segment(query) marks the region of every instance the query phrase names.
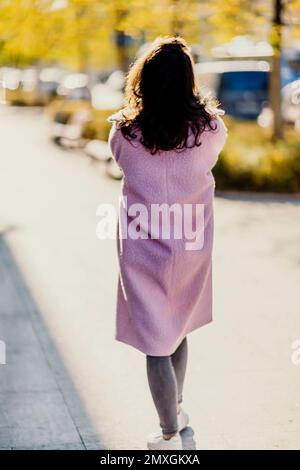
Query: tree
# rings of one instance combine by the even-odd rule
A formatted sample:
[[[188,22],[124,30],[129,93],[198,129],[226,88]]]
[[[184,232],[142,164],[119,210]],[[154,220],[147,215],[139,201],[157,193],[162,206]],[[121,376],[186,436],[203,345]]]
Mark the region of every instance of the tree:
[[[0,4],[0,56],[2,64],[12,64],[17,66],[35,62],[41,57],[46,56],[48,45],[46,39],[46,34],[44,18],[45,11],[51,6],[51,0],[31,0],[27,1],[17,0],[2,0]]]
[[[220,41],[227,41],[235,36],[239,34],[246,34],[259,40],[265,40],[269,41],[273,49],[273,55],[270,61],[271,65],[270,86],[270,103],[273,113],[273,127],[272,140],[283,139],[283,131],[281,107],[281,70],[280,63],[283,44],[291,44],[294,39],[300,37],[300,0],[263,0],[228,0],[225,4],[223,0],[214,0],[211,9],[211,15],[208,21],[216,29],[213,35],[217,35]]]
[[[187,40],[199,41],[199,14],[200,0],[65,0],[0,0],[0,62],[10,64],[19,65],[34,64],[40,61],[61,61],[67,65],[78,70],[85,70],[91,67],[112,66],[117,60],[119,67],[126,69],[129,62],[137,46],[144,40],[150,40],[159,35],[181,34],[185,36]]]
[[[282,139],[283,137],[283,122],[281,108],[281,70],[282,36],[282,27],[283,23],[282,20],[284,4],[282,0],[274,0],[273,11],[273,15],[271,27],[271,37],[270,41],[273,49],[273,54],[271,62],[270,89],[270,103],[273,114],[273,134],[272,136],[273,140]]]
[[[292,43],[295,38],[300,38],[300,0],[213,0],[38,0],[0,0],[0,60],[2,64],[13,64],[17,66],[42,62],[61,62],[69,67],[83,71],[101,67],[110,68],[117,63],[119,68],[126,70],[139,45],[144,41],[149,41],[160,35],[182,35],[191,43],[199,43],[208,53],[212,46],[225,42],[238,35],[247,35],[259,40],[269,41],[272,45],[274,54],[271,60],[270,101],[274,117],[273,139],[278,139],[283,137],[280,97],[281,80],[280,75],[280,59],[283,45]]]

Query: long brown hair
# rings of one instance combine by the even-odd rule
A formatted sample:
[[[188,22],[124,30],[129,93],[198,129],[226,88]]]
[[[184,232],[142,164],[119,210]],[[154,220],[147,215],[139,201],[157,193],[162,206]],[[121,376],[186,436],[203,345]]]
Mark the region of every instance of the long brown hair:
[[[127,78],[125,92],[125,108],[122,112],[122,117],[119,123],[123,134],[128,140],[137,138],[135,131],[137,127],[141,130],[141,142],[153,154],[160,150],[182,149],[188,147],[188,139],[190,128],[194,137],[193,146],[201,146],[200,136],[207,126],[212,130],[211,122],[220,103],[209,95],[202,96],[195,79],[193,58],[185,41],[179,37],[171,37],[169,38],[158,38],[142,57],[138,58],[129,71]]]

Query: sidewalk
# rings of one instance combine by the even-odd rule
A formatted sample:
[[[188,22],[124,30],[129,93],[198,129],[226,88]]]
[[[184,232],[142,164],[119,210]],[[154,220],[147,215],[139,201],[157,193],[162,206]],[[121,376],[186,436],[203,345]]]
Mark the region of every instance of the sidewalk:
[[[5,341],[6,347],[7,365],[0,365],[0,449],[97,449],[101,448],[97,437],[91,426],[55,347],[48,335],[38,310],[16,266],[12,255],[1,234],[0,239],[0,330],[1,340]]]
[[[0,224],[2,231],[0,250],[0,337],[7,343],[7,365],[0,366],[0,448],[81,448],[144,449],[147,434],[156,430],[158,424],[147,383],[144,355],[114,340],[115,304],[118,266],[114,241],[99,241],[95,236],[97,205],[102,202],[118,203],[119,183],[108,179],[101,164],[93,164],[80,153],[63,151],[48,141],[46,121],[36,112],[9,109],[0,113],[2,136],[0,144]],[[300,283],[300,199],[222,195],[215,200],[214,298],[214,322],[189,336],[189,360],[184,397],[185,405],[191,416],[192,429],[187,437],[186,448],[192,447],[194,438],[199,449],[300,449],[300,367],[291,362],[292,342],[300,337],[299,287]]]

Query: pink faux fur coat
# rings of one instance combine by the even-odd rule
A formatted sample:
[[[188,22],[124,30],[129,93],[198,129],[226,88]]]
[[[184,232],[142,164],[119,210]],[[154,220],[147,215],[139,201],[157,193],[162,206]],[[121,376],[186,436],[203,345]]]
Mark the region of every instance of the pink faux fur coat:
[[[124,173],[119,219],[118,242],[120,273],[117,302],[116,339],[132,346],[146,354],[156,356],[163,356],[172,354],[187,334],[212,321],[212,259],[213,237],[213,202],[215,182],[211,171],[226,140],[227,129],[221,117],[213,118],[217,127],[215,131],[207,130],[201,136],[202,145],[178,151],[163,151],[153,155],[139,142],[140,130],[136,139],[129,141],[124,138],[118,124],[118,113],[110,118],[113,123],[109,139],[112,154]],[[173,236],[169,239],[146,237],[153,229],[140,220],[139,230],[144,234],[140,238],[124,237],[125,231],[134,219],[128,208],[134,204],[143,204],[151,213],[151,205],[165,203],[169,205],[178,204],[183,208],[185,204],[199,205],[203,208],[202,217],[203,245],[201,249],[186,249],[186,239],[177,239]],[[195,214],[190,216],[195,223]]]

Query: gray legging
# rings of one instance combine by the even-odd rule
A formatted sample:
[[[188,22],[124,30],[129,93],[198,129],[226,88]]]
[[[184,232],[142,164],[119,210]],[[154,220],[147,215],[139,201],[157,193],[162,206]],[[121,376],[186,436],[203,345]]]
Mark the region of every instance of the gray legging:
[[[177,419],[177,405],[182,402],[182,394],[187,362],[187,339],[185,338],[176,350],[171,356],[146,356],[147,362],[147,373],[149,385],[154,403],[158,413],[161,427],[164,434],[171,434],[177,432],[178,428]]]

